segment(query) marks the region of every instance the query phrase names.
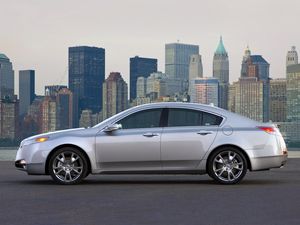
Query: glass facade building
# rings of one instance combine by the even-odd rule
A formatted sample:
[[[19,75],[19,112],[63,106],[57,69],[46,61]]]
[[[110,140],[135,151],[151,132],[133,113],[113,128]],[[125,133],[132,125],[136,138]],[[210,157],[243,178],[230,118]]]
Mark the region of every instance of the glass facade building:
[[[102,85],[104,81],[105,77],[105,49],[94,47],[81,46],[77,47],[69,47],[69,87],[73,94],[73,103],[74,107],[73,114],[73,126],[77,127],[79,120],[79,116],[82,110],[86,109],[90,109],[93,113],[97,113],[101,111],[102,107]]]
[[[1,99],[6,98],[8,98],[13,99],[14,95],[14,73],[13,69],[12,64],[7,56],[1,53],[0,54],[0,95]]]
[[[33,70],[22,70],[20,71],[19,72],[19,114],[22,116],[26,115],[29,108],[35,97],[35,71]]]
[[[135,99],[137,96],[137,81],[138,77],[143,77],[147,78],[151,73],[157,72],[157,59],[151,58],[145,58],[137,56],[130,58],[130,99],[131,101]]]
[[[187,82],[189,78],[189,70],[190,56],[193,55],[199,55],[199,47],[200,46],[196,45],[177,43],[171,43],[165,45],[165,73],[171,78],[176,78]]]

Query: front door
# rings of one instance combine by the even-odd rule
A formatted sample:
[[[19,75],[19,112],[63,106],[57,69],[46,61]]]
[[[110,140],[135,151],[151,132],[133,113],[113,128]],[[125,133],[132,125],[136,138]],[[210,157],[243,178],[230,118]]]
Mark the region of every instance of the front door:
[[[162,129],[160,124],[160,120],[162,109],[150,109],[133,113],[117,122],[116,123],[122,125],[122,129],[110,132],[100,132],[96,137],[96,155],[98,166],[102,171],[142,171],[161,170],[160,151],[160,145]]]

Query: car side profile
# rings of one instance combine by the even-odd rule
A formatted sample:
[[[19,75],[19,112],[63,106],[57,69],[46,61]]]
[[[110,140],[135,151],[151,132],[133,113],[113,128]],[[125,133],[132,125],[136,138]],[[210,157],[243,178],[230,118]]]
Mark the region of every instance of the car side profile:
[[[207,105],[190,103],[165,102],[147,104],[131,108],[109,118],[91,128],[82,128],[59,131],[33,136],[22,141],[16,156],[15,166],[31,175],[50,175],[58,184],[77,184],[90,174],[132,174],[136,173],[149,174],[207,174],[220,184],[234,184],[240,182],[248,171],[266,170],[272,168],[279,168],[287,162],[287,151],[285,143],[279,130],[274,124],[258,122],[219,108]]]

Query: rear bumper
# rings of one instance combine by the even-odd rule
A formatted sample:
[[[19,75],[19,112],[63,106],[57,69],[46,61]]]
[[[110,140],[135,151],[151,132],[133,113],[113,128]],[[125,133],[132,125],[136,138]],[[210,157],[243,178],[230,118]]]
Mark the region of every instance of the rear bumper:
[[[287,161],[287,154],[283,155],[272,156],[260,157],[252,158],[250,159],[251,163],[251,167],[252,171],[262,170],[274,168],[279,168],[285,165]]]

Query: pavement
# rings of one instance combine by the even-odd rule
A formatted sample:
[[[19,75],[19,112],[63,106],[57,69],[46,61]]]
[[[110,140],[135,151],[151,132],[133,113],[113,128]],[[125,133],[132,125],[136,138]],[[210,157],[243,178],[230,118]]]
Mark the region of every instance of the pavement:
[[[207,175],[89,175],[82,184],[71,186],[56,185],[49,176],[29,176],[24,172],[16,170],[12,162],[4,161],[0,162],[0,225],[7,225],[97,225],[148,225],[152,224],[173,225],[287,225],[300,225],[300,159],[289,159],[285,168],[259,172],[249,172],[240,184],[227,186],[214,183]]]

